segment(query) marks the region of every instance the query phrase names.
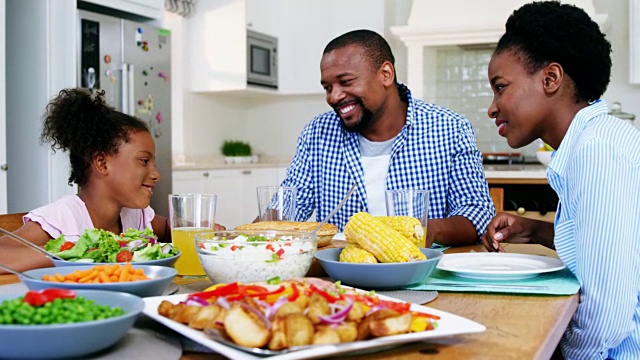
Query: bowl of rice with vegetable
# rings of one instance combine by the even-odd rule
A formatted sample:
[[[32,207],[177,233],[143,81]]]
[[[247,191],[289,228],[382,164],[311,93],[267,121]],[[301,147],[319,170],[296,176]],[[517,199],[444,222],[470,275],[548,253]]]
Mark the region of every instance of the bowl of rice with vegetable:
[[[317,236],[309,232],[299,232],[276,230],[238,230],[233,231],[220,231],[197,234],[195,238],[196,248],[201,264],[210,280],[215,284],[217,283],[265,281],[272,278],[278,277],[283,280],[302,277],[308,272],[317,249]]]

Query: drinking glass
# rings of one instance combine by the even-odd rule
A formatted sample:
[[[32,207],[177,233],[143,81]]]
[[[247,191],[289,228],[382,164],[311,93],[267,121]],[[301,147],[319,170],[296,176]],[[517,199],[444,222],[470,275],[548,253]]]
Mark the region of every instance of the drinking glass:
[[[387,215],[392,216],[410,216],[419,220],[424,230],[424,234],[421,240],[419,240],[418,247],[426,247],[427,222],[428,218],[428,209],[429,193],[427,190],[413,189],[399,189],[397,190],[385,190],[385,196]]]
[[[215,223],[216,202],[217,198],[216,195],[206,194],[171,194],[169,197],[169,218],[173,245],[182,253],[175,266],[178,276],[187,277],[205,277],[206,275],[201,265],[195,249],[195,234],[207,231],[212,231]]]
[[[256,188],[257,193],[258,207],[260,221],[281,221],[285,220],[294,221],[295,219],[296,207],[296,187],[270,186],[260,186]]]

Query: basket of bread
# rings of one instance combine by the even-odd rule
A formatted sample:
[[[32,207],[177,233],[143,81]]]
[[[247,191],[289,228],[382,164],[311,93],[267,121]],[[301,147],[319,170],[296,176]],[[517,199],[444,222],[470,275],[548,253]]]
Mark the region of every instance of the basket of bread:
[[[310,232],[316,229],[316,227],[321,223],[317,222],[308,222],[286,221],[263,221],[241,225],[235,228],[235,230],[272,230],[285,231],[306,232]],[[330,244],[333,238],[338,232],[337,226],[326,223],[318,230],[316,234],[318,238],[318,247],[323,247]]]

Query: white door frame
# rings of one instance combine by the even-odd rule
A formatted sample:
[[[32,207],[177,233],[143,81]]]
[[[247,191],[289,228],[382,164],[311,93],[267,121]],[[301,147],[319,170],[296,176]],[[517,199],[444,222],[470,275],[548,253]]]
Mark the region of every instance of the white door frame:
[[[7,176],[6,135],[6,82],[5,69],[6,63],[5,59],[6,55],[5,32],[6,24],[6,0],[0,0],[0,145],[0,203],[0,214],[7,214]]]

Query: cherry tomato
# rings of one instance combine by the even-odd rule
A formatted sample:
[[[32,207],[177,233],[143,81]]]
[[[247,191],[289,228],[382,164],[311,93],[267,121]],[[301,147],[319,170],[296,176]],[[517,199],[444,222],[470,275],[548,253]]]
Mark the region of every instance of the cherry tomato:
[[[67,241],[68,242],[64,242],[60,247],[60,251],[68,250],[73,248],[75,245],[75,243]]]
[[[130,262],[132,259],[133,255],[131,251],[127,250],[121,250],[116,256],[116,261],[119,262]]]
[[[26,294],[23,300],[23,302],[27,303],[32,306],[41,306],[47,302],[47,297],[43,294],[39,292],[36,290],[31,290],[26,293]]]
[[[66,289],[53,288],[49,288],[41,291],[43,295],[45,295],[50,301],[59,298],[69,298],[71,299],[76,297],[76,292],[72,290]]]
[[[48,302],[52,301],[59,298],[69,298],[71,299],[76,297],[76,292],[72,290],[51,288],[40,291],[36,290],[31,290],[27,292],[23,300],[25,302],[33,306],[41,306]]]

